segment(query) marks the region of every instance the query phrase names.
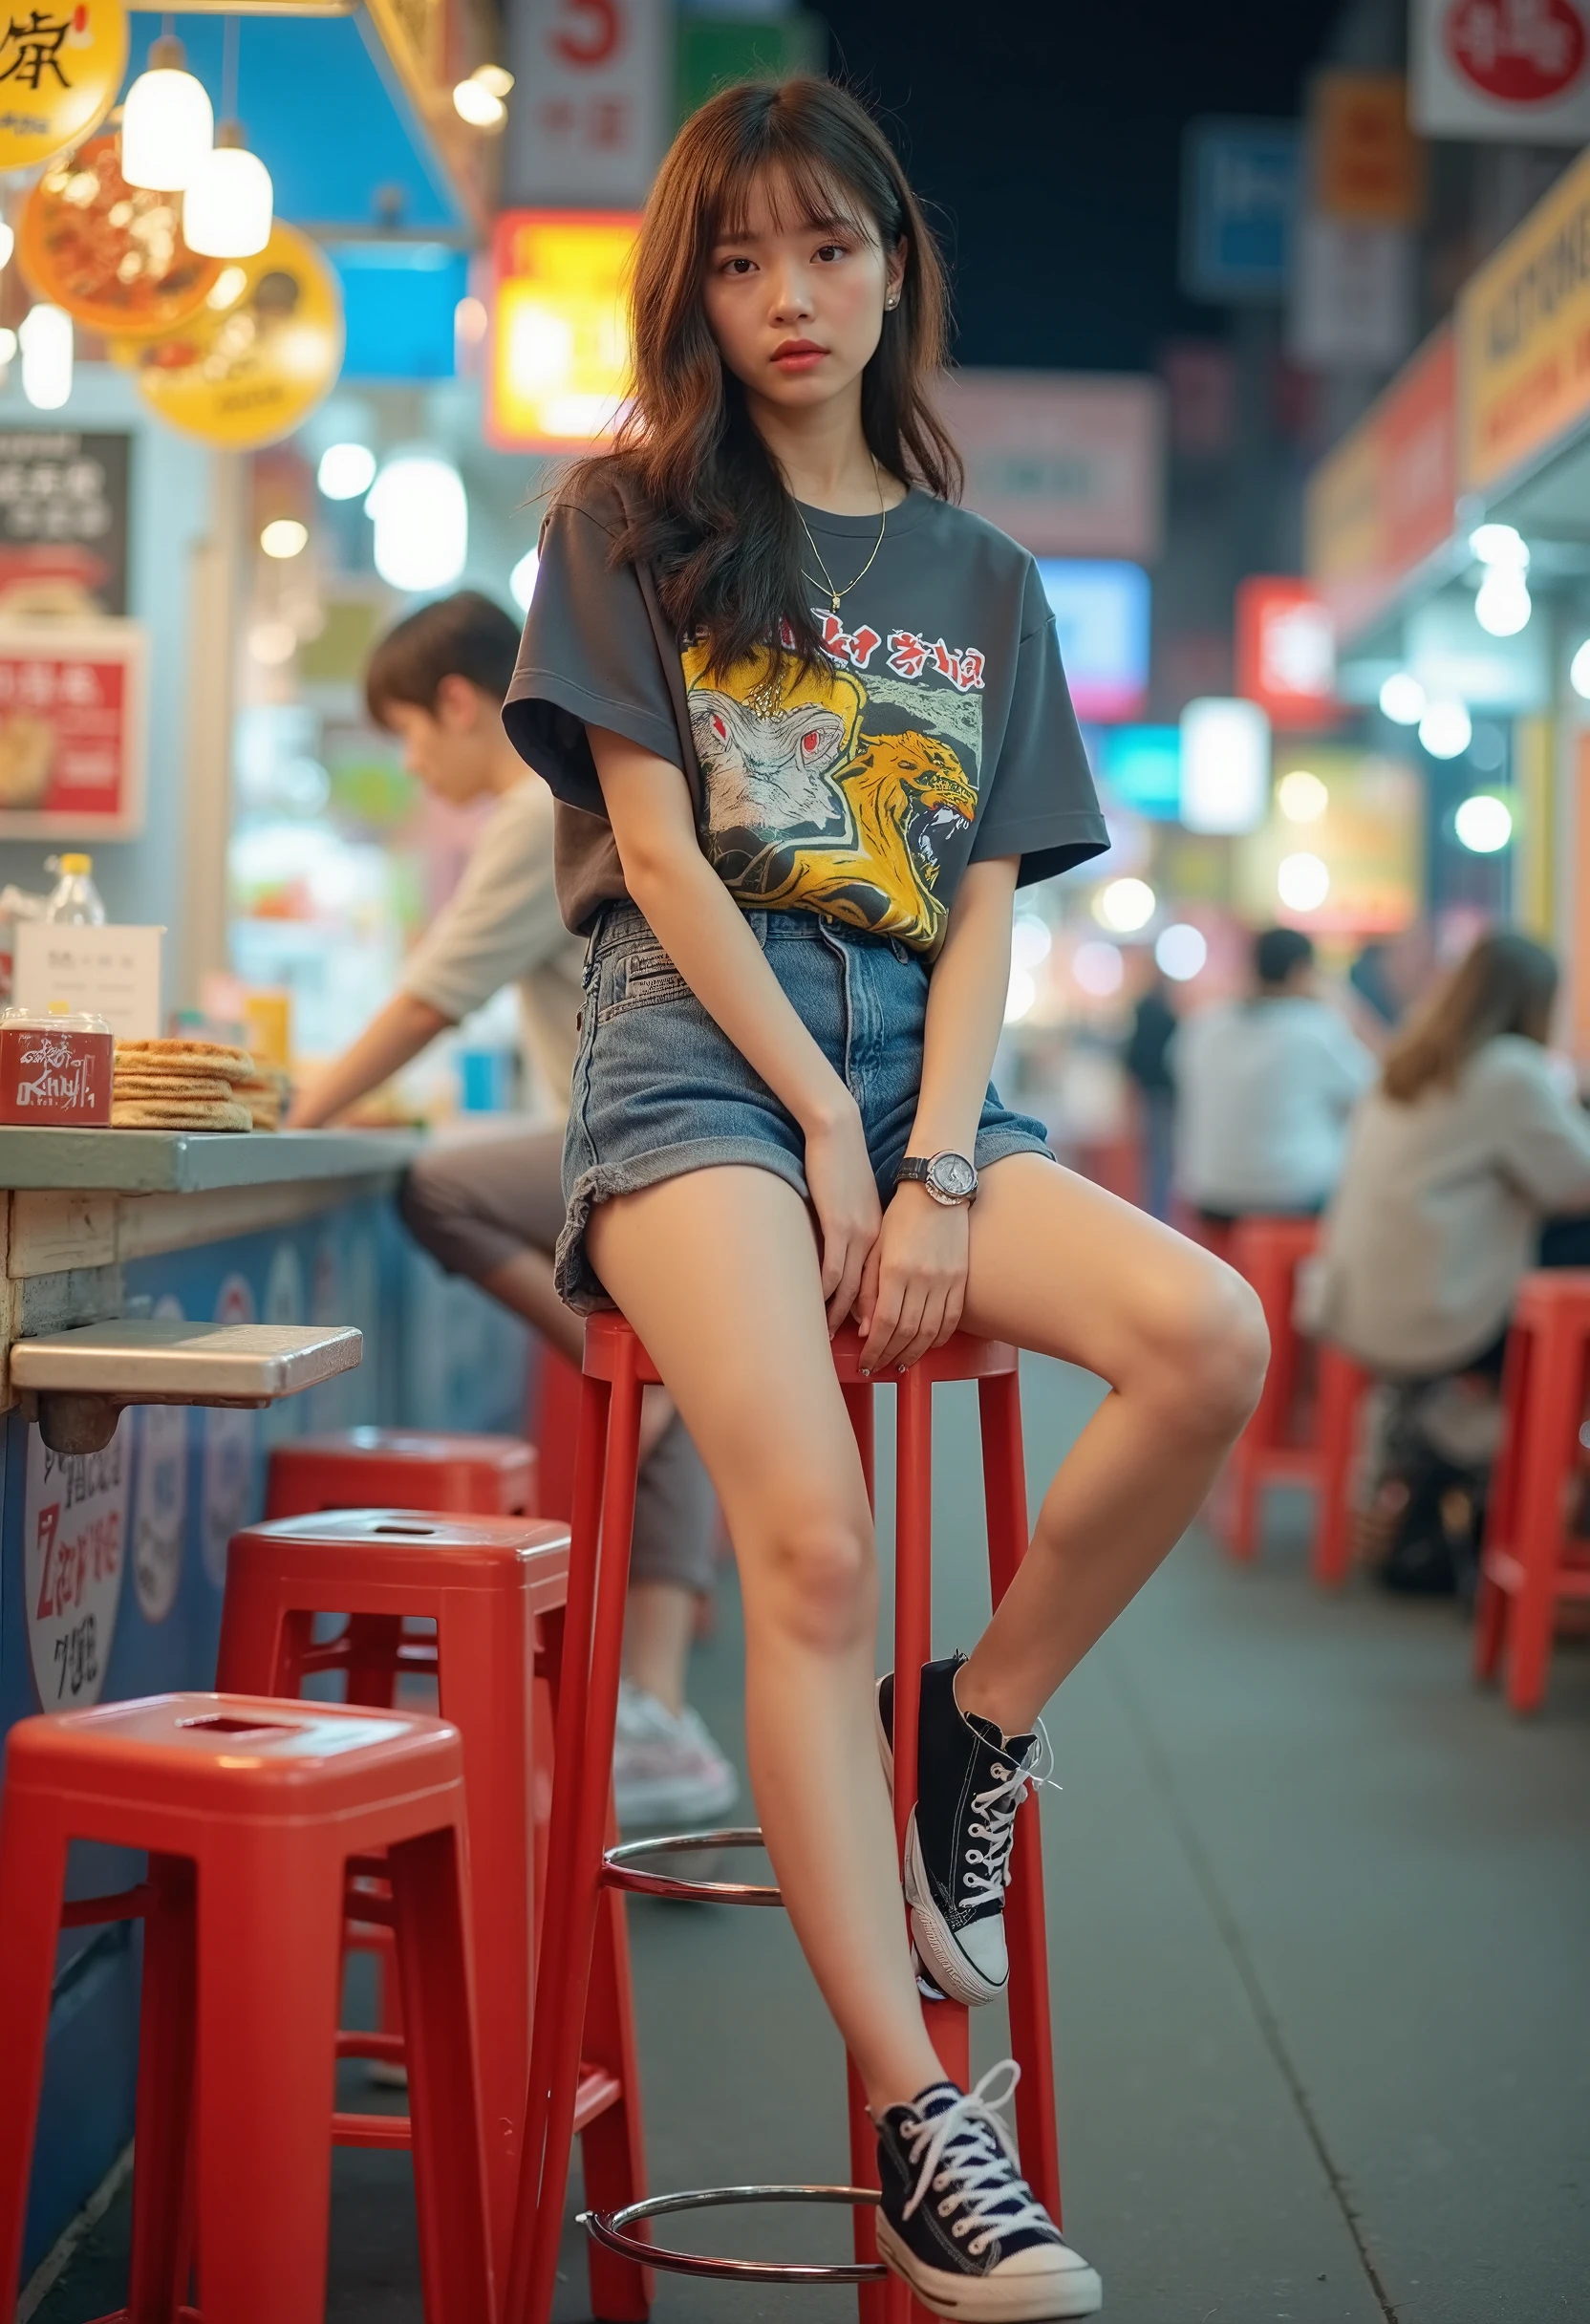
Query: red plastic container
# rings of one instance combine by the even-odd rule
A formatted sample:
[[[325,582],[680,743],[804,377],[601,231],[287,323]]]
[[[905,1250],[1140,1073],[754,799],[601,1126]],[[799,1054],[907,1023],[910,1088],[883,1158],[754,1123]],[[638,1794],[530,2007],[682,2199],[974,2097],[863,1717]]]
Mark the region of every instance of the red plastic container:
[[[0,1123],[49,1126],[110,1126],[114,1039],[105,1019],[87,1013],[38,1014],[10,1009],[0,1012]]]

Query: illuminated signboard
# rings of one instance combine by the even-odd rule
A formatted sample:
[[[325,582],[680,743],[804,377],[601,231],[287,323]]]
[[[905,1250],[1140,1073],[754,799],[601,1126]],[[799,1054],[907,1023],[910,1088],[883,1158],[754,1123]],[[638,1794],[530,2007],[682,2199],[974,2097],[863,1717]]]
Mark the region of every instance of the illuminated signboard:
[[[1179,727],[1128,724],[1112,729],[1102,740],[1100,770],[1114,798],[1123,806],[1150,820],[1175,821],[1179,816],[1181,785],[1181,741]]]
[[[497,449],[554,454],[574,451],[603,441],[619,414],[630,383],[630,343],[624,295],[626,274],[640,223],[637,213],[508,211],[499,218],[494,238],[485,429],[489,441]]]
[[[1141,566],[1119,560],[1038,559],[1038,569],[1055,621],[1062,657],[1077,715],[1081,720],[1114,723],[1141,714],[1148,685],[1150,644],[1150,581]]]

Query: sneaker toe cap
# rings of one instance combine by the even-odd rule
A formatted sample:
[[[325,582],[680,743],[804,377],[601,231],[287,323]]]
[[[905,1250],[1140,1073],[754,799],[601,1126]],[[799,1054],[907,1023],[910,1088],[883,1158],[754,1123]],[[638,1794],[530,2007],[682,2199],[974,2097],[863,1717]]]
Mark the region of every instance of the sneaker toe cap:
[[[1002,1988],[1008,1979],[1008,1961],[1002,1915],[992,1914],[964,1926],[956,1932],[956,1941],[959,1949],[976,1971],[990,1985]]]
[[[1033,2278],[1039,2279],[1070,2278],[1092,2273],[1086,2262],[1063,2242],[1044,2239],[1025,2246],[1002,2258],[992,2272],[1003,2279]]]

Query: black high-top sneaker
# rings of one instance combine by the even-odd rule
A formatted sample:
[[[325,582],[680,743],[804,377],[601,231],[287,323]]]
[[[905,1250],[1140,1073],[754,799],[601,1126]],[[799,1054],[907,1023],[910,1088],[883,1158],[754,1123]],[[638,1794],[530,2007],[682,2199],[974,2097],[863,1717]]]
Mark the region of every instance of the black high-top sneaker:
[[[972,2007],[1000,1998],[1008,1981],[1008,1964],[1002,1917],[1017,1812],[1033,1779],[1041,1748],[1037,1734],[1006,1737],[987,1720],[961,1712],[954,1695],[955,1676],[965,1658],[957,1655],[923,1666],[919,1682],[918,1799],[907,1831],[903,1880],[919,1971],[947,1996]],[[893,1674],[879,1680],[876,1696],[880,1752],[892,1789]]]
[[[1029,2324],[1091,2315],[1103,2306],[1100,2276],[1066,2243],[1019,2171],[1005,2128],[995,2109],[1013,2090],[1020,2070],[1008,2060],[984,2076],[968,2096],[950,2081],[932,2086],[909,2105],[888,2109],[877,2128],[881,2199],[875,2230],[879,2253],[935,2315],[985,2324]],[[995,2096],[997,2077],[1007,2078]]]

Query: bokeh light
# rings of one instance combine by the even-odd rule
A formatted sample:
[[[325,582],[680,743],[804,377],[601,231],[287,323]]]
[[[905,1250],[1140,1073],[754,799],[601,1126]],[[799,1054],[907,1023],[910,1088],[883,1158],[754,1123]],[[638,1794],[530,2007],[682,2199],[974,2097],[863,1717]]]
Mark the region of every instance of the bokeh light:
[[[1299,852],[1284,857],[1277,869],[1277,890],[1280,902],[1290,910],[1304,914],[1317,911],[1326,899],[1330,887],[1330,872],[1321,857],[1311,852]]]
[[[1160,933],[1154,947],[1154,959],[1164,975],[1175,981],[1187,981],[1196,977],[1205,966],[1208,957],[1208,943],[1201,931],[1191,923],[1177,922],[1168,926]]]

